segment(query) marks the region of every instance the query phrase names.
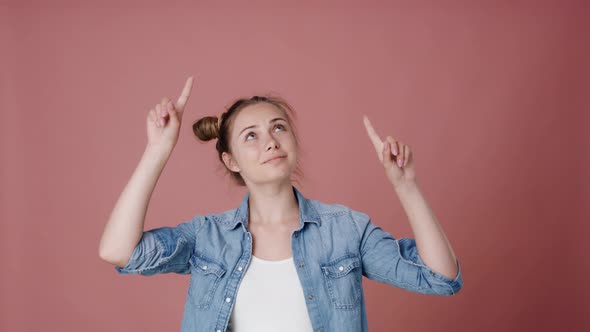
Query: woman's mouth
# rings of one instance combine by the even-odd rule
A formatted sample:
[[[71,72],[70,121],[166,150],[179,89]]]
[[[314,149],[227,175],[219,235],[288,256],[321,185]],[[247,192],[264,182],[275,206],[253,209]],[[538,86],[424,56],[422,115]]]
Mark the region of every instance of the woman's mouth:
[[[286,158],[286,156],[279,156],[277,157],[276,157],[265,162],[265,163],[269,163],[276,162],[282,160]]]

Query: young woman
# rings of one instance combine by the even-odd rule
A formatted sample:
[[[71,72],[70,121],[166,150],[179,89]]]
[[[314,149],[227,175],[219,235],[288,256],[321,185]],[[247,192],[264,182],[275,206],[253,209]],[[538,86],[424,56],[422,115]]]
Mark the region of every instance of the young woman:
[[[165,98],[147,114],[148,143],[144,155],[117,203],[104,230],[100,244],[100,258],[114,265],[118,273],[149,275],[168,273],[191,274],[182,322],[182,331],[367,331],[368,327],[361,276],[421,294],[455,295],[463,285],[459,262],[441,227],[417,186],[412,152],[409,146],[388,135],[383,142],[365,116],[363,121],[381,163],[408,216],[415,238],[397,239],[374,224],[368,215],[339,204],[329,204],[307,198],[292,183],[292,175],[298,172],[299,143],[293,121],[294,110],[282,98],[257,96],[238,100],[219,117],[205,116],[192,125],[194,133],[202,141],[217,139],[216,148],[221,162],[236,183],[249,189],[238,208],[222,212],[196,216],[173,227],[161,227],[144,231],[144,219],[149,199],[159,176],[177,141],[180,127],[194,80],[190,76],[176,104]]]

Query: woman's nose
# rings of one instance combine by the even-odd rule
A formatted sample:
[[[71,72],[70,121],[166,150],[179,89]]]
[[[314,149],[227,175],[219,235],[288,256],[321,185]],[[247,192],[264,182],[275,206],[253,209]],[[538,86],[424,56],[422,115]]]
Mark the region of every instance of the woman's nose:
[[[268,149],[273,147],[277,148],[279,147],[279,143],[278,142],[275,138],[271,136],[269,140],[266,145],[266,149],[268,150]]]

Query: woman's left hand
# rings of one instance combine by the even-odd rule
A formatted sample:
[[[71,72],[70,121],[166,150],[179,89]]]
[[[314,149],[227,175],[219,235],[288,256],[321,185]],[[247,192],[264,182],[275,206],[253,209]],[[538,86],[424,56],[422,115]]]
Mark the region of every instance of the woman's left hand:
[[[383,142],[374,129],[366,115],[364,115],[363,118],[364,125],[377,153],[379,159],[384,167],[386,175],[390,181],[396,188],[415,181],[415,171],[413,154],[409,146],[395,139],[391,136],[387,136]]]

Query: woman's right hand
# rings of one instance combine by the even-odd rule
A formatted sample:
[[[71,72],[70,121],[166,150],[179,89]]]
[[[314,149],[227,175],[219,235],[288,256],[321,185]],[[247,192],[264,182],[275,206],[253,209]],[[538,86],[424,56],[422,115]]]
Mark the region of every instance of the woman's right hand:
[[[153,108],[149,110],[147,118],[147,124],[148,146],[166,153],[171,153],[178,140],[180,127],[186,104],[190,96],[194,79],[192,75],[187,80],[180,96],[175,104],[166,97],[163,98],[160,103]]]

